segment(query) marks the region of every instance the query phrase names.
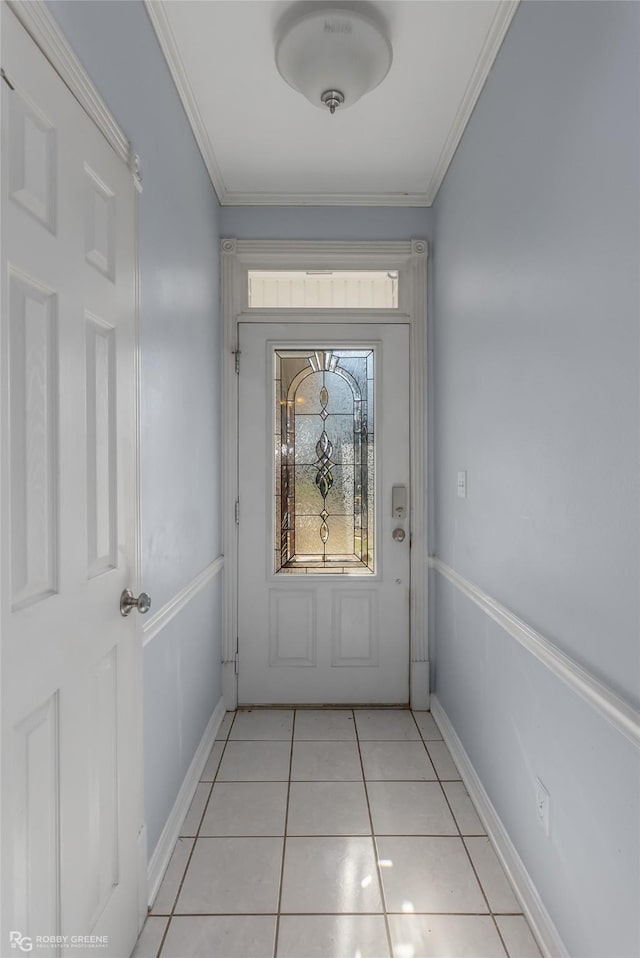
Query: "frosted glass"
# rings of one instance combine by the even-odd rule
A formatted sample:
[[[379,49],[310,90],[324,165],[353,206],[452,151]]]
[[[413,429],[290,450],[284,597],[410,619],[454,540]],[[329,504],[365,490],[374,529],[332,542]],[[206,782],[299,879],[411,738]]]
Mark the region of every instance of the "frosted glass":
[[[275,429],[274,434],[275,492],[275,571],[373,573],[374,471],[375,459],[370,414],[374,393],[373,375],[374,353],[372,349],[334,350],[324,345],[315,350],[276,350],[274,356]]]
[[[316,484],[317,467],[308,465],[297,465],[295,472],[295,491],[296,511],[297,515],[320,515],[324,507],[329,514],[354,514],[354,467],[338,465],[331,467],[334,483],[324,501]]]

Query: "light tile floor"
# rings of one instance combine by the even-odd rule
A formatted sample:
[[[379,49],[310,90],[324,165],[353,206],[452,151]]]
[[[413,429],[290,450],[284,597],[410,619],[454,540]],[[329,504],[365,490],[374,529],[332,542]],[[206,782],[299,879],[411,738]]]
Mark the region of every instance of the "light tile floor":
[[[227,714],[209,758],[166,873],[132,958],[506,958],[540,958],[540,953],[431,714],[387,709],[256,709]]]

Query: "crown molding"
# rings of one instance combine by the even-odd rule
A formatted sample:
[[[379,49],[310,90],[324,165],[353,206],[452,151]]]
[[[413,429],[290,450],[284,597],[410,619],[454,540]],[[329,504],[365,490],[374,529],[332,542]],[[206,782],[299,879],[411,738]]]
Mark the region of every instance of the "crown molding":
[[[131,167],[135,179],[135,163],[139,174],[139,156],[135,160],[128,140],[111,113],[43,0],[7,0],[8,7],[12,11],[77,100],[105,137],[120,158]]]
[[[305,193],[277,193],[230,191],[226,188],[213,146],[198,106],[173,32],[164,8],[163,0],[143,0],[176,87],[213,186],[221,206],[306,206],[313,207],[336,206],[371,207],[430,207],[434,201],[465,130],[508,29],[521,0],[501,0],[492,22],[441,153],[435,170],[424,193],[341,193],[327,194]]]
[[[509,27],[521,0],[502,0],[497,10],[480,53],[434,171],[426,191],[427,205],[431,206],[435,199],[466,128]]]
[[[162,2],[158,0],[144,0],[146,10],[155,32],[192,130],[212,184],[221,205],[227,205],[227,191],[214,150],[187,75],[186,69]]]
[[[227,190],[214,150],[187,74],[181,54],[167,15],[162,0],[144,0],[146,10],[155,32],[218,199],[221,206],[327,206],[388,207],[426,207],[431,205],[426,193],[385,193],[355,194],[345,193],[325,194],[244,192]]]

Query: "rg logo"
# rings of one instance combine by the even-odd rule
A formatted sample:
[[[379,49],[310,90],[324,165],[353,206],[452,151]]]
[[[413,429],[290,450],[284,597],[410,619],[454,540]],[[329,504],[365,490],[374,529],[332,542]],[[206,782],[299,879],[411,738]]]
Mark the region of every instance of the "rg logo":
[[[23,935],[17,931],[10,931],[9,938],[12,949],[18,948],[24,952],[30,952],[33,948],[33,943],[31,938]]]

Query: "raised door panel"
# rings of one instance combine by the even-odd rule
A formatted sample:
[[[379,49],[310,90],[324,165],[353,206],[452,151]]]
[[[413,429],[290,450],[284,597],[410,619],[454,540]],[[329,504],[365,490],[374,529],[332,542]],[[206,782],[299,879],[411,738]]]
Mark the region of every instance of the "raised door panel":
[[[92,726],[89,778],[89,873],[92,885],[91,889],[90,910],[92,915],[91,928],[95,926],[119,880],[118,773],[117,750],[118,655],[115,647],[96,664],[90,677],[90,698],[92,713]]]
[[[85,315],[86,325],[87,446],[87,541],[88,575],[93,577],[116,566],[117,550],[117,494],[115,345],[115,329],[87,311]]]
[[[316,595],[309,591],[298,591],[291,593],[275,589],[270,591],[269,600],[269,667],[301,667],[316,666],[316,657],[317,624],[316,619]]]
[[[57,367],[57,323],[55,294],[25,276],[10,271],[9,281],[10,323],[9,354],[10,368],[11,500],[11,570],[13,611],[57,592],[57,562],[58,500],[56,486],[56,463],[58,447],[58,425],[56,371]]]
[[[340,591],[332,592],[332,647],[331,664],[335,667],[361,667],[365,666],[376,667],[379,663],[378,596],[374,590],[353,591],[348,593]]]
[[[9,160],[9,195],[13,201],[34,217],[51,232],[56,233],[56,168],[57,162],[56,131],[53,125],[37,107],[16,91],[9,101],[9,131],[8,138]]]
[[[86,185],[85,234],[85,256],[87,261],[108,279],[115,282],[116,208],[116,198],[113,192],[89,166],[85,164]]]
[[[19,934],[56,936],[60,932],[59,770],[58,693],[22,720],[14,729],[14,786],[13,883],[15,927]],[[38,947],[38,953],[51,958],[58,953],[56,948]]]

